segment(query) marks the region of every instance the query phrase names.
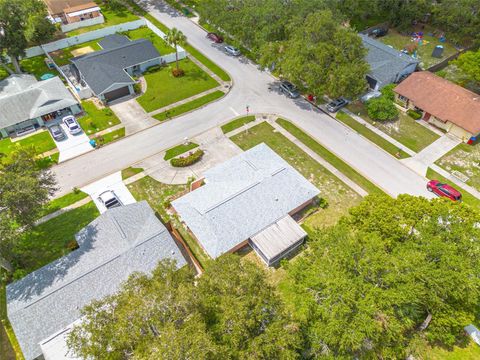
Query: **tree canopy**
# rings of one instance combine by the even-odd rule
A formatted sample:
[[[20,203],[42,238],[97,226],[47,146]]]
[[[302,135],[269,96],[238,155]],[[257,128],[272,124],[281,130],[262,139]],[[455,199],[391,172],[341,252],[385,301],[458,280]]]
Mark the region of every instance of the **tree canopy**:
[[[291,359],[298,357],[300,338],[298,328],[287,316],[276,292],[266,281],[264,273],[253,263],[240,261],[238,256],[226,255],[212,263],[200,278],[195,279],[190,269],[185,267],[177,271],[174,263],[168,260],[162,261],[151,276],[136,274],[132,275],[119,292],[102,300],[94,302],[83,310],[84,321],[74,328],[67,343],[76,354],[93,359],[189,359],[241,359],[245,358],[260,359],[268,358]]]
[[[468,78],[468,79],[472,81],[480,84],[480,50],[475,51],[468,51],[460,55],[453,63],[455,65],[459,67]]]
[[[480,215],[467,206],[454,204],[442,199],[430,200],[405,195],[395,199],[384,197],[368,197],[335,226],[312,233],[309,243],[309,253],[287,266],[288,277],[283,286],[286,296],[303,318],[312,356],[328,355],[334,358],[404,358],[413,352],[412,343],[420,336],[435,344],[451,345],[463,336],[463,327],[474,320],[478,305],[480,285],[478,278],[479,268],[478,258],[480,250],[478,244]]]

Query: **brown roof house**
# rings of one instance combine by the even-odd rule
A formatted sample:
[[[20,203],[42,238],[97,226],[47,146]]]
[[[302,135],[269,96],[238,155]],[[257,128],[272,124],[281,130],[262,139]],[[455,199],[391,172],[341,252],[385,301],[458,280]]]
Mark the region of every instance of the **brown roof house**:
[[[414,73],[397,86],[394,90],[396,94],[397,103],[406,109],[410,109],[421,111],[423,120],[462,139],[465,142],[471,142],[475,141],[480,133],[480,95],[474,93],[468,90],[450,82],[427,71],[423,71]]]
[[[104,22],[104,18],[98,5],[94,2],[90,0],[44,0],[47,6],[48,11],[53,22],[62,24],[62,31],[67,32],[77,28],[99,24]]]

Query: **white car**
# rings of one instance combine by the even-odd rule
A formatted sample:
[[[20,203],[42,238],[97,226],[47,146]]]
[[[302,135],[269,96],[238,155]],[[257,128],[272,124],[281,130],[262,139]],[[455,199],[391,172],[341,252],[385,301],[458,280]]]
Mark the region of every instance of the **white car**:
[[[225,51],[229,54],[233,56],[237,56],[241,55],[241,54],[240,50],[230,45],[226,45],[225,47]]]
[[[77,134],[82,132],[82,130],[77,121],[76,121],[74,116],[69,115],[69,116],[64,117],[62,120],[63,122],[66,126],[71,134]]]
[[[119,199],[116,195],[112,190],[108,190],[101,193],[98,198],[101,203],[108,209],[119,207],[123,205]]]

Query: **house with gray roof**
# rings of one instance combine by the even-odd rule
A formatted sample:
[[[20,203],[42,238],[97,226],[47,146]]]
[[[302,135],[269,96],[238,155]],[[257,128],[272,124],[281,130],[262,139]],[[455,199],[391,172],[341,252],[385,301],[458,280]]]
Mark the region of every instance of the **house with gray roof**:
[[[388,84],[397,83],[415,71],[419,62],[419,61],[413,58],[409,55],[395,49],[383,43],[372,38],[365,34],[358,34],[362,39],[364,47],[368,50],[365,60],[370,66],[370,72],[367,76],[367,80],[370,88],[373,90],[379,90]]]
[[[235,251],[249,243],[262,259],[269,265],[274,264],[301,244],[307,233],[290,217],[311,203],[320,191],[284,160],[266,145],[262,143],[243,153],[238,155],[223,163],[210,169],[204,173],[203,185],[172,202],[172,206],[206,252],[211,258],[216,258],[225,253]]]
[[[58,349],[65,348],[64,339],[58,336],[80,318],[80,310],[95,299],[100,299],[117,291],[122,283],[134,272],[150,273],[162,259],[174,259],[178,268],[184,266],[186,261],[179,247],[166,228],[157,218],[146,201],[136,203],[111,209],[101,215],[75,235],[79,248],[65,256],[31,273],[22,279],[7,286],[7,314],[26,360],[42,358],[49,359],[62,357],[52,357]]]
[[[126,36],[115,34],[104,37],[99,43],[103,50],[88,53],[71,59],[72,64],[72,71],[75,75],[77,82],[83,86],[87,86],[96,97],[105,102],[112,101],[128,95],[134,94],[134,88],[135,80],[131,77],[137,74],[141,74],[150,67],[161,64],[161,56],[150,40],[141,39],[130,41]]]
[[[82,111],[80,106],[77,100],[64,85],[58,76],[50,79],[41,81],[37,81],[34,76],[26,74],[13,74],[0,82],[0,131],[1,137],[6,137],[17,134],[21,134],[42,126],[57,117],[59,113],[66,115],[71,114],[76,115]]]

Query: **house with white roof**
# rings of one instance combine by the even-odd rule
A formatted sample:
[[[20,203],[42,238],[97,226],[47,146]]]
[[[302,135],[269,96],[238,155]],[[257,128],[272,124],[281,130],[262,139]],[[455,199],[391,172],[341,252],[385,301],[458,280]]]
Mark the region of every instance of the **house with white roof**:
[[[306,233],[291,216],[308,206],[320,191],[284,160],[266,145],[263,143],[205,172],[201,186],[172,202],[172,206],[208,255],[214,259],[226,253],[235,251],[249,244],[267,265],[273,265],[303,243]]]

